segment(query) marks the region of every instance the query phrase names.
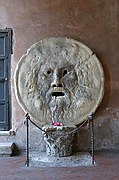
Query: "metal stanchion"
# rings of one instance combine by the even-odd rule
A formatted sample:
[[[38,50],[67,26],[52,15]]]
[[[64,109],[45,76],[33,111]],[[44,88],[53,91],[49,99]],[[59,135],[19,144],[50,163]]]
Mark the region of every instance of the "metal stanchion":
[[[92,115],[91,124],[91,147],[92,161],[92,165],[94,165],[94,124],[93,117]]]
[[[26,139],[27,143],[26,141],[26,163],[25,163],[28,168],[29,166],[29,118],[30,118],[27,112],[26,117],[26,122],[25,123],[27,128]]]

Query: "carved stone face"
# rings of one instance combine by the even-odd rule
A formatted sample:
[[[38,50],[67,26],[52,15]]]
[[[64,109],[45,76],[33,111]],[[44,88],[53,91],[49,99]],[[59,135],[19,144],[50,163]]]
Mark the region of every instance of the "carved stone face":
[[[29,113],[35,121],[41,125],[51,124],[53,122],[60,122],[66,125],[76,125],[82,122],[90,113],[94,113],[101,101],[103,96],[104,90],[104,76],[102,67],[100,63],[96,57],[90,49],[83,44],[74,40],[63,37],[57,38],[47,38],[35,44],[28,50],[27,54],[22,57],[18,64],[16,69],[15,78],[16,92],[17,98],[24,111]]]
[[[57,57],[57,59],[52,59],[46,64],[42,65],[39,71],[38,76],[38,90],[39,94],[44,102],[44,104],[47,108],[47,111],[51,111],[50,112],[52,119],[53,122],[64,122],[64,112],[67,111],[67,110],[72,103],[72,99],[74,95],[74,87],[78,86],[78,79],[75,70],[74,65],[71,64],[63,59],[61,59]]]

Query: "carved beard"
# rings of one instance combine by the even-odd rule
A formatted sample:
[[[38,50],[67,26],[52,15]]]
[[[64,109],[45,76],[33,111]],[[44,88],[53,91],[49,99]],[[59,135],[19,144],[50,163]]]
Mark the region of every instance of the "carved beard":
[[[40,108],[42,115],[48,123],[49,122],[60,122],[64,124],[65,124],[66,120],[71,119],[73,119],[76,103],[76,98],[75,96],[77,87],[76,89],[77,83],[78,82],[77,77],[75,71],[73,71],[62,78],[62,87],[51,87],[51,79],[44,76],[41,75],[44,73],[40,73],[38,77],[37,84],[38,89],[39,99],[41,105]],[[43,78],[45,77],[45,79]]]
[[[46,112],[46,116],[50,113],[52,121],[53,122],[60,122],[64,123],[65,121],[65,116],[68,115],[69,115],[69,108],[71,105],[71,96],[67,89],[56,87],[57,88],[51,88],[51,89],[47,91],[45,98],[45,103],[47,108]],[[56,97],[55,95],[56,93]],[[61,94],[63,95],[60,95]]]

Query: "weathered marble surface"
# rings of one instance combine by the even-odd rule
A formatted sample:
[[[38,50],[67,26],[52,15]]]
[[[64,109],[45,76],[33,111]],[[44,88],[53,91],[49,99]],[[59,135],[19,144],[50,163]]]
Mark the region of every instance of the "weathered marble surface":
[[[22,57],[17,66],[15,76],[15,86],[17,98],[24,111],[29,113],[32,117],[34,121],[41,125],[51,124],[53,122],[62,122],[66,126],[71,125],[76,125],[84,121],[84,120],[90,113],[94,113],[99,105],[103,97],[104,91],[104,76],[103,69],[99,61],[96,56],[88,47],[81,43],[72,39],[67,38],[63,37],[51,37],[42,40],[35,44],[30,47],[25,55]]]
[[[30,167],[67,167],[84,166],[92,166],[92,159],[91,155],[87,152],[80,152],[76,153],[71,156],[63,157],[54,157],[48,156],[44,153],[43,152],[39,152],[35,151],[36,152],[31,152],[30,157],[30,161],[29,163]],[[94,164],[95,165],[96,165],[95,161]]]

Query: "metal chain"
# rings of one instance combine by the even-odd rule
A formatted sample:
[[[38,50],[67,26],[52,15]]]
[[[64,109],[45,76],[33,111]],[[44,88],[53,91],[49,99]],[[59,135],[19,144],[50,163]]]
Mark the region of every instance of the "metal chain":
[[[89,129],[90,127],[90,122],[92,119],[93,114],[91,113],[82,124],[81,124],[75,129],[68,133],[65,134],[68,135],[69,135],[73,133],[77,133],[75,132],[77,131],[86,124],[87,121],[87,125]],[[33,122],[27,112],[26,116],[30,122],[34,125],[39,129],[45,133],[47,136],[48,134],[48,132],[47,132],[40,127],[35,123]],[[61,136],[63,135],[58,135]]]
[[[46,133],[46,131],[45,131],[35,123],[33,122],[28,114],[28,112],[26,115],[29,121],[39,129],[44,132]]]

